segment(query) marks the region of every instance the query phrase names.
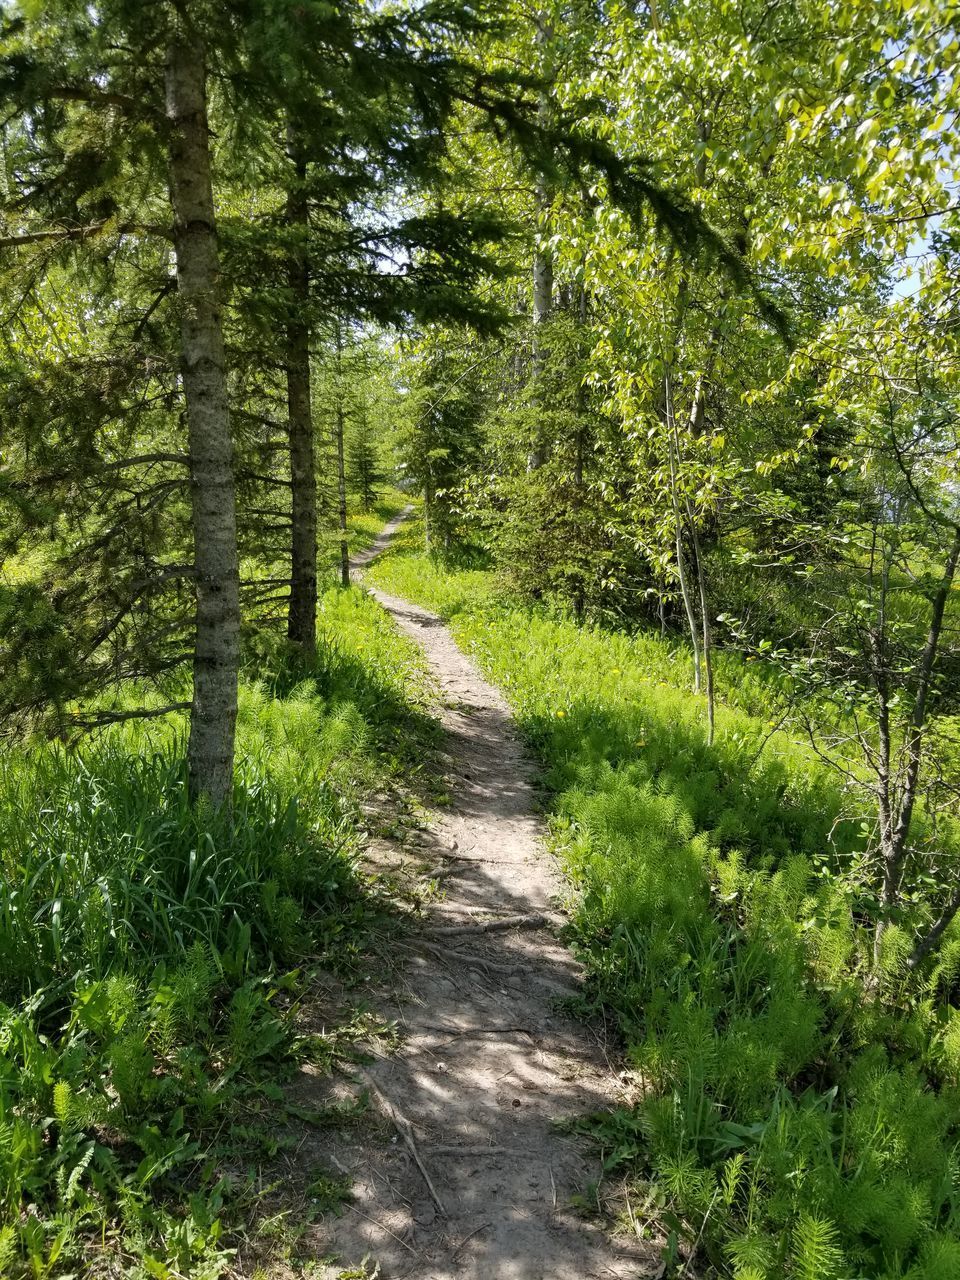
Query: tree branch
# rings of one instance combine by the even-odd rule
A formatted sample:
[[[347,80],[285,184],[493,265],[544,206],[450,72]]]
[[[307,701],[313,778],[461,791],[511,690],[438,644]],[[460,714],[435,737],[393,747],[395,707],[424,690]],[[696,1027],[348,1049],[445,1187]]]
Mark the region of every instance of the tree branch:
[[[947,901],[939,917],[927,933],[916,944],[907,962],[907,966],[909,970],[913,971],[934,948],[960,909],[960,886],[958,886]]]

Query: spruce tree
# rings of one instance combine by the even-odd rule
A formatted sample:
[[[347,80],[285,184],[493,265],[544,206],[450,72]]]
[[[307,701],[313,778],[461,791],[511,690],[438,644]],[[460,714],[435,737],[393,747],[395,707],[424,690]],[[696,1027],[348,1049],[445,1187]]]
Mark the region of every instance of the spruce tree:
[[[176,270],[133,330],[143,336],[152,310],[175,296],[179,337],[166,328],[162,358],[182,380],[193,546],[190,575],[196,598],[192,645],[193,683],[188,756],[190,791],[218,806],[230,801],[238,671],[239,612],[234,485],[206,95],[212,8],[195,6],[189,17],[166,5],[143,7],[121,1],[90,10],[72,3],[35,16],[15,13],[5,21],[3,81],[26,144],[5,214],[19,232],[6,238],[14,272],[34,292],[47,264],[17,262],[17,251],[38,242],[72,247],[74,271],[97,270],[106,289],[113,280],[111,250],[123,251],[127,238],[172,237]],[[113,421],[88,417],[71,428],[88,442],[87,471],[125,469],[107,456]],[[87,658],[97,657],[111,635],[141,609],[142,590],[130,590],[116,625],[96,629]],[[113,529],[104,535],[120,557],[129,550]],[[85,250],[88,239],[101,249],[93,262]],[[75,673],[78,690],[86,685],[84,671]]]
[[[370,511],[376,502],[379,488],[383,483],[385,478],[375,444],[369,433],[369,427],[365,414],[354,430],[348,452],[348,474],[352,488],[359,498],[364,511]]]

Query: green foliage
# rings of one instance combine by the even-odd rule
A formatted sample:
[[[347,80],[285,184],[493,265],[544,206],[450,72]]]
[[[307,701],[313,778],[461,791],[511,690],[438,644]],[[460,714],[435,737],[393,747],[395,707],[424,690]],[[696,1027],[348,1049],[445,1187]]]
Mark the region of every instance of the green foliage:
[[[322,599],[320,652],[312,669],[291,671],[291,657],[269,636],[251,635],[248,646],[258,679],[241,684],[238,776],[232,818],[189,805],[185,795],[181,726],[157,721],[119,723],[78,748],[23,744],[5,752],[0,771],[0,1273],[15,1280],[110,1266],[118,1244],[141,1262],[131,1274],[215,1280],[231,1266],[230,1232],[253,1213],[252,1174],[223,1173],[258,1143],[267,1159],[281,1146],[288,1115],[275,1081],[284,1064],[305,1054],[293,1021],[303,982],[299,966],[318,963],[347,976],[359,966],[383,911],[356,870],[362,796],[412,749],[420,728],[403,690],[423,680],[415,653],[362,592],[330,589]],[[314,1060],[326,1069],[377,1029],[361,1018],[342,1032],[332,1026]],[[311,1196],[333,1210],[349,1192],[344,1183],[319,1176]],[[358,1122],[359,1104],[308,1121],[330,1125]],[[143,690],[129,689],[110,708],[144,700]]]
[[[294,903],[311,883],[317,886],[316,906],[323,906],[326,885],[332,899],[346,887],[340,852],[349,823],[328,785],[310,792],[313,812],[303,813],[300,798],[287,792],[279,775],[266,787],[262,761],[249,767],[250,786],[239,789],[235,820],[198,811],[188,802],[178,756],[159,749],[151,756],[133,755],[121,740],[73,758],[57,748],[10,753],[3,762],[0,789],[5,801],[0,821],[4,850],[3,898],[0,913],[1,994],[10,1000],[19,992],[36,990],[175,955],[198,939],[220,949],[230,931],[255,931],[261,949],[290,958],[301,911]],[[294,695],[286,725],[292,736],[304,724]],[[310,782],[318,783],[326,773],[322,756],[311,768]],[[259,691],[252,689],[241,715],[255,714]],[[294,749],[279,739],[281,756]]]
[[[648,622],[691,636],[698,685],[712,704],[713,654],[730,637],[754,656],[777,648],[784,706],[794,697],[805,733],[861,796],[874,839],[857,866],[861,910],[877,924],[875,967],[888,973],[922,961],[960,901],[955,820],[960,784],[956,761],[937,752],[942,720],[956,714],[959,659],[953,608],[932,631],[937,597],[954,585],[959,544],[956,475],[960,453],[957,333],[960,150],[950,101],[960,52],[956,32],[942,30],[932,0],[885,7],[875,29],[863,6],[826,1],[771,9],[762,3],[574,6],[555,0],[507,35],[501,54],[536,66],[548,82],[543,111],[568,110],[618,149],[648,154],[736,245],[753,274],[732,279],[709,254],[690,255],[650,227],[641,236],[604,181],[584,189],[549,171],[531,183],[510,152],[466,130],[454,146],[453,181],[471,191],[479,170],[527,231],[520,251],[502,253],[503,278],[490,283],[515,316],[510,342],[483,342],[437,325],[423,334],[410,360],[426,403],[405,446],[442,534],[431,547],[480,546],[526,599],[571,605],[578,616]],[[899,918],[906,908],[917,930],[913,952]],[[442,475],[435,501],[425,457]]]
[[[255,1108],[269,1061],[289,1053],[288,985],[276,973],[316,953],[349,970],[364,946],[368,909],[354,867],[358,795],[390,767],[416,772],[428,729],[407,695],[423,668],[367,601],[350,590],[323,594],[316,660],[292,652],[273,624],[288,605],[292,495],[314,490],[306,445],[315,424],[322,577],[336,564],[330,436],[347,439],[350,476],[365,512],[351,519],[351,546],[366,544],[405,498],[377,490],[389,446],[422,492],[432,559],[393,558],[382,580],[443,610],[511,696],[555,792],[554,837],[580,890],[576,930],[596,999],[614,1012],[647,1091],[637,1109],[594,1121],[613,1166],[654,1182],[670,1226],[669,1265],[686,1231],[717,1270],[749,1280],[944,1278],[958,1273],[957,1089],[960,1085],[958,822],[960,751],[956,625],[958,405],[957,37],[938,0],[687,3],[336,3],[193,5],[23,0],[0,9],[0,78],[7,107],[1,168],[0,716],[17,731],[53,729],[56,748],[12,738],[0,775],[0,1272],[44,1277],[82,1266],[82,1247],[117,1233],[141,1275],[214,1277],[230,1264],[224,1233],[239,1192],[204,1154],[237,1107]],[[197,594],[190,509],[205,472],[186,413],[178,292],[171,285],[165,59],[182,40],[203,51],[214,163],[223,326],[236,470],[246,657],[235,802],[229,817],[186,802],[181,721],[125,722],[133,710],[183,706]],[[721,710],[709,747],[687,693],[694,663],[673,637],[685,626],[704,648],[735,635],[744,652],[714,655]],[[661,639],[575,628],[576,618],[661,621]],[[87,714],[113,726],[79,750],[70,737]],[[316,1202],[335,1209],[343,1188],[318,1170]],[[293,466],[283,437],[310,387]],[[779,731],[791,704],[815,751]],[[538,613],[494,592],[489,563]],[[234,1138],[277,1142],[251,1121]],[[377,324],[403,332],[391,353]]]
[[[350,1196],[350,1180],[341,1174],[336,1174],[324,1167],[313,1170],[306,1188],[306,1193],[310,1200],[312,1206],[317,1213],[323,1214],[331,1212],[338,1215],[343,1212],[343,1206]]]
[[[861,1275],[892,1280],[944,1275],[960,1249],[960,1203],[956,1196],[960,1101],[953,1064],[956,1016],[935,976],[907,978],[894,965],[884,991],[865,991],[873,936],[846,871],[861,856],[865,837],[832,771],[766,721],[777,691],[748,664],[727,654],[721,673],[721,695],[738,690],[749,712],[721,705],[714,746],[707,748],[696,702],[689,694],[689,657],[659,637],[576,626],[567,616],[517,607],[492,594],[490,574],[444,572],[437,563],[402,553],[386,557],[373,572],[379,584],[448,615],[456,634],[509,696],[521,725],[545,763],[555,843],[577,887],[574,936],[589,973],[588,996],[614,1013],[644,1097],[635,1107],[583,1120],[605,1151],[606,1167],[649,1181],[718,1274],[774,1280]],[[947,955],[958,945],[952,928]]]

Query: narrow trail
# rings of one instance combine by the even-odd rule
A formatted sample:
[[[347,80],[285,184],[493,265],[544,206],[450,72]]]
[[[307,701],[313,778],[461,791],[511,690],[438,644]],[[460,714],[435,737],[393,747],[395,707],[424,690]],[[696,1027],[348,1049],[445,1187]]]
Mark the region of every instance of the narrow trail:
[[[363,1260],[385,1280],[402,1277],[430,1280],[582,1280],[652,1276],[661,1271],[653,1245],[594,1226],[570,1205],[574,1195],[589,1199],[600,1165],[579,1140],[555,1131],[554,1122],[612,1104],[623,1092],[600,1046],[583,1026],[555,1011],[555,997],[575,990],[580,976],[570,952],[556,940],[560,878],[542,844],[543,826],[536,813],[531,764],[516,736],[508,707],[499,692],[483,679],[435,615],[367,587],[401,629],[421,646],[440,694],[451,805],[434,813],[415,853],[441,882],[444,896],[431,904],[421,932],[409,938],[395,979],[373,998],[381,1012],[399,1023],[401,1048],[364,1071],[372,1103],[389,1123],[390,1134],[342,1134],[332,1141],[333,1159],[354,1180],[354,1201],[339,1220],[326,1219],[319,1230],[335,1262],[327,1276]],[[388,544],[401,516],[354,565],[367,565]]]

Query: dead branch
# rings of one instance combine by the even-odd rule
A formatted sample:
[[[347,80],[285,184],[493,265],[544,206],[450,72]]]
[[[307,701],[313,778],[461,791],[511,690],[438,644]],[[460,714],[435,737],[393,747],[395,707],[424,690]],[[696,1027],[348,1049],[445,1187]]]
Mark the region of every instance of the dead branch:
[[[467,922],[455,925],[432,927],[427,931],[434,936],[443,936],[474,932],[481,933],[513,929],[536,929],[549,927],[554,921],[542,913],[513,915],[482,922]]]

